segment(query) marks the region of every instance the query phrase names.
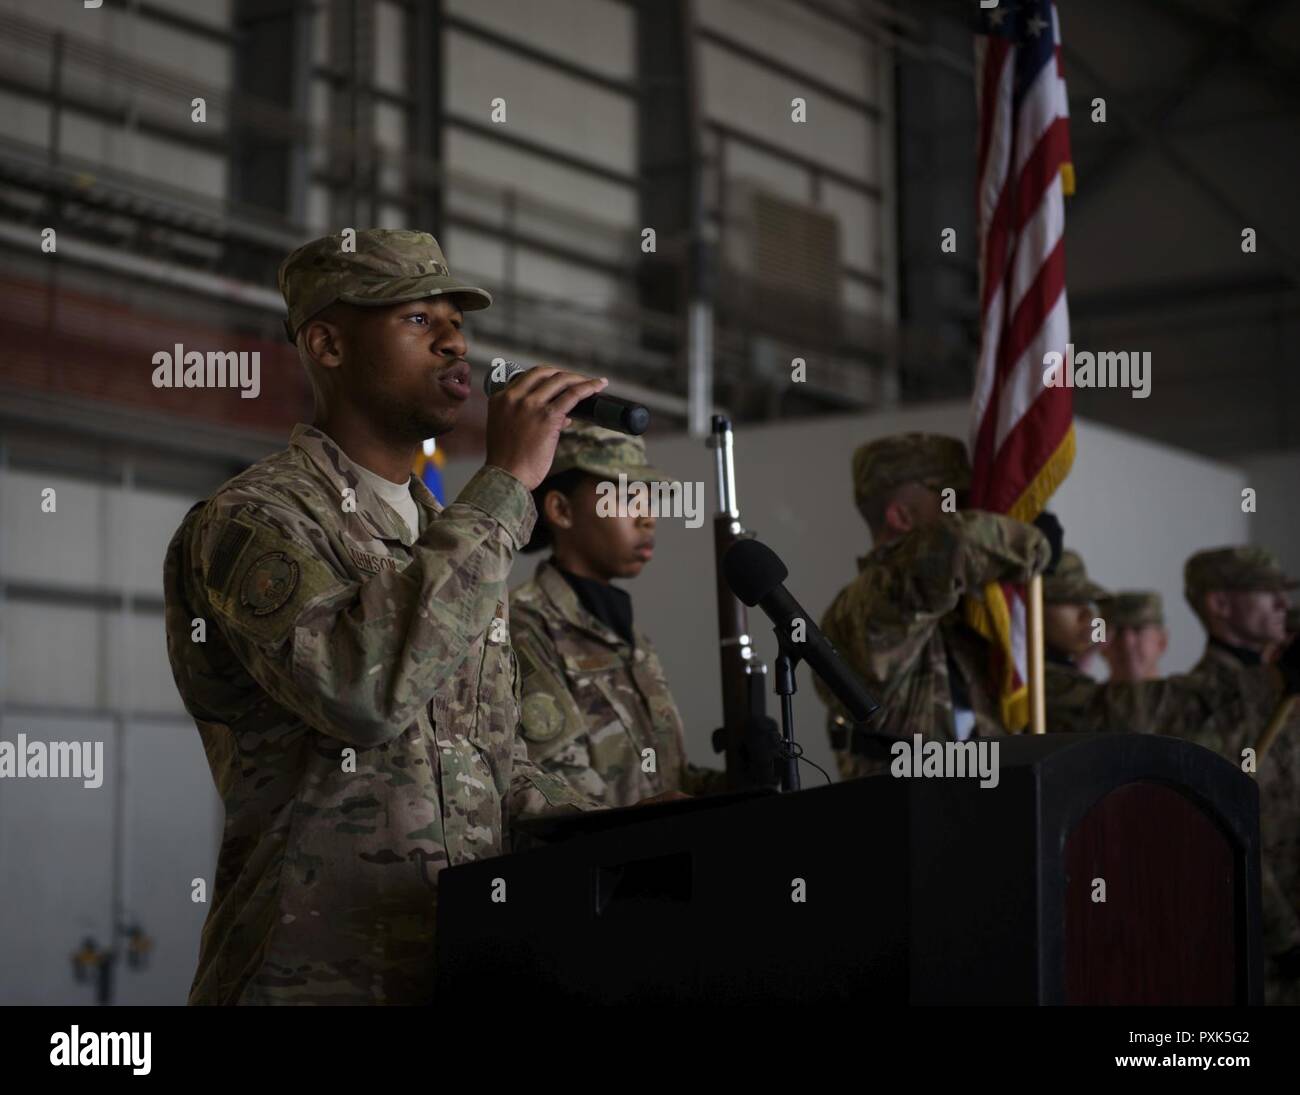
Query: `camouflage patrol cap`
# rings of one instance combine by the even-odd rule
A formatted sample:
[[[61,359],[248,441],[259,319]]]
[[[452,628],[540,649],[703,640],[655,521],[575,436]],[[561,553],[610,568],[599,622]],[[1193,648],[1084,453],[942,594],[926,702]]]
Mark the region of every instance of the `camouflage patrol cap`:
[[[1294,589],[1299,583],[1287,578],[1273,553],[1264,548],[1252,544],[1199,551],[1186,560],[1184,571],[1184,588],[1185,596],[1193,608],[1197,608],[1203,594],[1213,591],[1242,592],[1278,591]]]
[[[1164,627],[1163,602],[1159,593],[1151,591],[1121,591],[1098,600],[1101,615],[1113,630],[1134,629],[1149,626]]]
[[[288,311],[284,327],[291,343],[304,322],[335,301],[364,306],[382,306],[452,293],[461,294],[460,307],[464,310],[486,309],[493,301],[488,291],[471,286],[452,276],[437,240],[428,233],[411,229],[369,229],[356,231],[355,250],[344,251],[342,234],[321,237],[296,249],[280,264],[277,281]]]
[[[1109,596],[1109,591],[1090,580],[1081,557],[1077,552],[1068,549],[1062,552],[1060,563],[1054,573],[1043,577],[1043,599],[1045,603],[1087,603],[1098,602]]]
[[[638,436],[632,436],[586,423],[576,422],[563,430],[558,441],[548,478],[576,468],[597,476],[617,478],[620,473],[625,474],[629,481],[655,482],[669,480],[671,477],[648,464],[644,440]]]
[[[948,486],[962,491],[970,486],[971,470],[965,446],[960,440],[949,436],[912,432],[877,439],[863,444],[854,453],[852,464],[855,500],[860,512],[867,516],[866,503],[905,483],[918,482],[937,491]]]

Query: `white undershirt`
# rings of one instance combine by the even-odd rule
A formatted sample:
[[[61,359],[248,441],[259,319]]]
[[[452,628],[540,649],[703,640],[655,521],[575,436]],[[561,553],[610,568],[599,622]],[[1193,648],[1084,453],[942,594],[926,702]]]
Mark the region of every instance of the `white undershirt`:
[[[402,518],[411,536],[415,536],[419,525],[418,508],[410,490],[410,480],[401,484],[395,483],[353,462],[363,480]]]

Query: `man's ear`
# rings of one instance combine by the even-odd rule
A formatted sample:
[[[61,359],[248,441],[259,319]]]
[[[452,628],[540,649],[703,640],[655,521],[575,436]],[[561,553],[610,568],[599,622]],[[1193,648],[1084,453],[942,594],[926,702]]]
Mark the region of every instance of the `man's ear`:
[[[572,516],[572,509],[568,497],[561,491],[552,489],[548,491],[543,499],[543,514],[550,525],[554,528],[571,528],[573,523]]]
[[[895,498],[888,502],[885,507],[883,517],[884,527],[892,533],[899,535],[905,534],[911,531],[915,524],[910,507],[902,499]]]
[[[342,331],[338,326],[326,320],[317,318],[308,321],[300,335],[308,357],[318,366],[326,368],[336,368],[342,363],[341,337]]]
[[[1203,606],[1204,612],[1208,620],[1219,619],[1228,616],[1230,612],[1227,595],[1219,591],[1211,591],[1204,594]]]
[[[1159,649],[1158,653],[1162,655],[1167,651],[1168,643],[1168,631],[1165,627],[1158,628],[1159,640]]]

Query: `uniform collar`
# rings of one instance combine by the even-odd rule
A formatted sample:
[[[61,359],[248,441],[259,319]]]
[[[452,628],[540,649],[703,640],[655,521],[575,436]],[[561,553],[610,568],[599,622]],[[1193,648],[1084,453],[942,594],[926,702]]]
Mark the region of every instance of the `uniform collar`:
[[[894,551],[905,538],[901,536],[886,542],[874,542],[868,551],[864,555],[856,557],[856,562],[859,572],[876,563],[883,557]]]
[[[400,517],[369,485],[357,470],[357,466],[327,434],[316,427],[300,423],[293,428],[289,444],[303,451],[332,484],[340,497],[344,488],[350,488],[355,492],[357,517],[375,538],[398,541],[409,547],[441,508],[425,485],[416,478],[412,484],[412,495],[419,508],[419,530],[413,534]]]
[[[1262,657],[1258,652],[1245,648],[1233,645],[1212,636],[1207,641],[1207,655],[1213,656],[1223,660],[1231,659],[1245,666],[1256,666],[1262,664]]]
[[[592,616],[615,631],[624,640],[635,647],[635,637],[631,599],[626,590],[616,586],[569,572],[555,564],[561,575],[575,592],[580,603]]]
[[[1079,668],[1073,658],[1044,642],[1044,656],[1045,662],[1063,667],[1063,668],[1076,669]]]
[[[538,587],[564,624],[598,639],[609,646],[626,650],[630,646],[616,631],[592,615],[581,603],[575,591],[553,562],[548,559],[539,564],[535,578]],[[646,648],[645,636],[634,625],[633,631],[638,651]]]

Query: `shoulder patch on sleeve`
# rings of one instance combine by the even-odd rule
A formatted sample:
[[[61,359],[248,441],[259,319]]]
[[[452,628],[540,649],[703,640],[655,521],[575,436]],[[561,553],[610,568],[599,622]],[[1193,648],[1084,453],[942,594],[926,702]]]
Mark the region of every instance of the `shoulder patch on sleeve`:
[[[524,737],[530,741],[540,743],[552,740],[564,729],[565,720],[553,697],[548,694],[538,692],[527,696],[522,703],[521,720]]]
[[[255,560],[244,574],[239,591],[239,601],[242,606],[251,610],[254,616],[264,616],[279,610],[291,597],[299,582],[300,568],[297,562],[290,558],[282,551],[272,551],[264,554]]]
[[[229,520],[225,525],[214,547],[207,570],[206,583],[208,587],[220,593],[225,592],[232,572],[241,555],[254,535],[254,528],[236,520]]]
[[[221,587],[214,585],[210,564],[207,583],[210,603],[237,632],[258,643],[278,643],[291,632],[304,607],[328,590],[345,584],[346,579],[336,573],[320,559],[285,538],[265,529],[240,523],[250,534],[235,557]],[[228,533],[224,528],[218,537],[218,549]]]

